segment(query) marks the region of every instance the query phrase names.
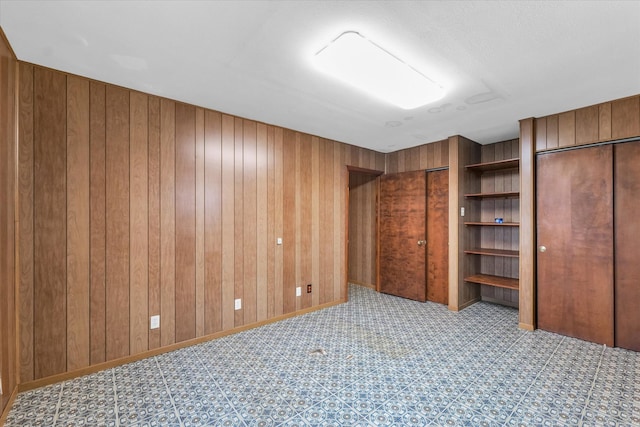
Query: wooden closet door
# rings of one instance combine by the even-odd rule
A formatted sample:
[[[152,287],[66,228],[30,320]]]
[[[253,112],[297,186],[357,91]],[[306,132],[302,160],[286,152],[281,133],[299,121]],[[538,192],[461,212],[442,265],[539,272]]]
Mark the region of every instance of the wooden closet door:
[[[402,173],[383,175],[380,181],[380,224],[379,247],[380,258],[379,273],[379,288],[381,292],[420,301],[426,301],[426,274],[425,257],[426,245],[425,241],[426,187],[426,171],[415,171]]]
[[[638,245],[640,241],[640,223],[636,214],[640,211],[640,142],[617,144],[614,149],[615,156],[614,171],[615,227],[615,345],[640,352],[640,259],[638,255]]]
[[[426,218],[427,226],[427,300],[443,304],[448,304],[448,170],[427,172],[427,214]]]
[[[613,283],[613,187],[612,146],[600,146],[556,153],[539,155],[537,159],[537,311],[539,328],[611,346],[614,340]]]

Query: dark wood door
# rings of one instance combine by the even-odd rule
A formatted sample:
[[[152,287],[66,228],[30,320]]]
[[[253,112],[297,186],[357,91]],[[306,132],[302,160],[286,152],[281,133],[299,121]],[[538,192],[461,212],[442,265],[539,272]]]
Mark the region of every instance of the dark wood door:
[[[638,245],[640,241],[640,222],[637,215],[640,210],[640,142],[617,144],[614,149],[615,159],[614,167],[615,233],[615,345],[640,352],[640,258],[638,254]]]
[[[426,227],[426,173],[421,171],[382,175],[380,182],[380,224],[379,247],[380,258],[379,273],[379,291],[419,301],[426,301],[426,269],[425,265],[426,251],[425,233]]]
[[[448,304],[448,188],[448,170],[427,172],[427,234],[427,300],[443,304]]]
[[[539,328],[611,346],[614,338],[613,285],[613,166],[611,145],[540,155],[537,159],[537,311]]]

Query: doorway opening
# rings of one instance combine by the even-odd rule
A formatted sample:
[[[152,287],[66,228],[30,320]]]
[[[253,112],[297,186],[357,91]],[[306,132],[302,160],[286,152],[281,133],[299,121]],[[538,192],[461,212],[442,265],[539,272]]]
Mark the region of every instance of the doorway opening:
[[[349,177],[348,195],[347,242],[347,282],[377,290],[377,256],[378,244],[377,240],[378,222],[378,198],[379,178],[384,172],[376,170],[348,167]]]

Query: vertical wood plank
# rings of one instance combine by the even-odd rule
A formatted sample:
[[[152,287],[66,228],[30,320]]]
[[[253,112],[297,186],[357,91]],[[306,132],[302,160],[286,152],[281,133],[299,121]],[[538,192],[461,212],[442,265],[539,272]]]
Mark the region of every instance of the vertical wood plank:
[[[19,149],[18,176],[19,216],[19,231],[20,241],[19,246],[20,274],[18,331],[19,331],[19,383],[34,380],[34,361],[33,357],[34,347],[34,231],[34,96],[34,70],[32,65],[20,62],[19,67],[19,128],[18,133]]]
[[[575,111],[571,111],[559,114],[558,121],[559,147],[571,146],[576,144],[576,125],[575,118],[576,116]]]
[[[312,216],[310,220],[312,225],[311,244],[312,253],[311,256],[311,281],[312,285],[311,306],[318,306],[320,299],[320,243],[321,241],[320,230],[320,143],[319,138],[315,136],[311,138],[311,158],[312,162],[311,169],[312,180],[311,195],[312,193],[311,208]],[[367,166],[371,165],[368,162]]]
[[[598,105],[579,109],[575,111],[575,115],[576,145],[586,144],[596,142],[598,141],[599,133],[599,108]]]
[[[89,213],[90,191],[90,148],[89,144],[90,120],[89,116],[90,96],[89,80],[69,75],[67,81],[67,192],[67,255],[67,370],[73,370],[88,366],[90,362],[90,312],[90,261],[89,257],[90,245]]]
[[[161,238],[161,301],[160,324],[161,346],[165,346],[175,342],[175,201],[175,102],[161,98],[160,107],[160,216]]]
[[[293,312],[296,308],[296,298],[295,294],[296,280],[296,270],[295,266],[296,254],[296,186],[295,179],[296,163],[296,136],[294,132],[284,128],[282,151],[283,155],[283,202],[282,207],[283,227],[282,288],[283,314]],[[288,176],[285,180],[284,176]]]
[[[640,96],[635,96],[611,102],[611,125],[612,139],[619,139],[637,136],[640,135]]]
[[[196,271],[195,284],[195,311],[196,315],[195,328],[195,337],[204,336],[205,324],[205,221],[205,141],[204,117],[205,111],[201,108],[196,108],[195,127],[195,190],[196,206],[195,237],[196,241],[195,264]]]
[[[205,233],[205,334],[210,334],[222,330],[222,311],[223,306],[222,293],[222,237],[223,233],[222,222],[222,172],[223,168],[222,161],[222,114],[207,110],[205,115]]]
[[[234,197],[234,266],[235,270],[234,277],[235,280],[234,293],[234,299],[243,299],[244,295],[244,274],[243,241],[244,223],[243,208],[244,192],[243,183],[244,179],[243,148],[243,119],[235,117],[234,120],[234,163],[235,161],[234,188],[235,192]],[[242,303],[242,308],[234,311],[234,326],[237,327],[244,325],[244,312],[246,308],[246,304]]]
[[[547,149],[551,149],[559,147],[559,131],[558,116],[556,113],[555,115],[547,116],[546,121],[547,119]]]
[[[267,126],[267,189],[267,252],[267,318],[272,318],[275,316],[276,281],[276,253],[279,248],[277,244],[276,225],[275,176],[275,128],[272,126]]]
[[[136,354],[148,350],[149,336],[149,312],[148,308],[149,298],[149,255],[148,234],[149,228],[148,167],[149,154],[148,147],[148,95],[131,91],[130,96],[130,236],[130,297],[130,354]]]
[[[435,161],[435,148],[433,143],[429,143],[431,144],[427,144],[427,169],[431,169],[435,167],[436,162]]]
[[[612,135],[611,122],[611,102],[606,102],[608,103],[599,104],[599,141],[605,141],[611,139]]]
[[[129,239],[130,215],[130,184],[129,180],[130,144],[129,136],[130,116],[129,91],[109,84],[106,88],[106,264],[106,361],[130,355],[130,280],[129,276],[130,260],[130,243]]]
[[[243,288],[242,293],[244,314],[243,319],[244,324],[249,324],[255,322],[257,318],[257,195],[257,125],[254,121],[244,120],[243,125],[243,231],[242,239],[243,255]]]
[[[195,269],[196,265],[195,252],[196,247],[195,226],[196,216],[195,183],[195,107],[177,102],[175,110],[175,187],[176,191],[175,220],[175,336],[176,342],[184,341],[195,337],[196,304],[195,299]]]
[[[268,213],[269,209],[268,200],[268,184],[269,180],[268,171],[268,133],[267,126],[263,124],[257,124],[257,151],[256,155],[257,159],[257,203],[256,207],[257,213],[257,231],[256,242],[257,252],[256,275],[256,284],[257,288],[256,295],[257,299],[256,320],[261,321],[266,320],[268,316],[268,226]]]
[[[90,361],[92,365],[106,361],[106,144],[106,88],[104,84],[90,82],[90,89],[90,235],[90,275],[91,279],[90,302],[90,340],[91,348]]]
[[[294,259],[293,258],[295,275],[294,276],[295,287],[302,287],[302,239],[302,233],[303,235],[302,224],[301,206],[302,200],[301,157],[301,136],[299,132],[295,132],[294,150],[295,154],[294,166],[294,180],[295,184],[294,197],[295,222],[293,223],[295,228]],[[296,288],[295,308],[293,309],[296,311],[302,308],[302,296],[298,297]],[[350,147],[344,147],[350,153]]]
[[[398,171],[398,153],[396,150],[395,152],[389,153],[385,156],[385,172],[388,173],[397,173]],[[425,152],[424,159],[426,159],[426,146],[425,148]],[[421,156],[422,158],[422,153]]]
[[[67,362],[66,341],[66,125],[66,75],[46,69],[36,68],[34,74],[34,279],[34,378],[37,379],[66,371]]]
[[[235,316],[234,309],[235,287],[235,175],[235,134],[234,117],[223,114],[222,119],[222,241],[222,326],[224,331],[234,328]]]
[[[449,151],[448,147],[449,143],[448,139],[441,141],[442,148],[441,151],[441,161],[440,166],[442,167],[449,166]]]
[[[282,128],[278,127],[274,130],[274,170],[275,179],[274,186],[275,222],[274,226],[277,236],[284,236],[284,216],[283,212],[284,202],[284,164],[283,156],[284,132]],[[283,314],[284,303],[283,276],[284,272],[283,268],[284,262],[284,250],[283,245],[279,245],[276,249],[275,255],[274,290],[274,315],[277,316]]]
[[[397,152],[397,172],[404,172],[407,170],[406,167],[406,150],[402,150]],[[348,163],[343,163],[346,164]]]
[[[310,135],[304,134],[300,134],[300,193],[297,194],[300,198],[300,227],[299,231],[300,239],[300,264],[301,280],[298,284],[302,289],[301,307],[306,308],[310,307],[312,303],[312,295],[306,292],[306,285],[312,283],[312,218],[312,145]]]
[[[537,152],[545,150],[547,147],[547,121],[545,117],[542,118],[534,119],[535,123],[535,151]]]
[[[148,198],[149,226],[148,237],[149,269],[148,276],[149,316],[161,315],[161,240],[160,217],[160,169],[161,165],[160,144],[160,98],[151,96],[148,101],[148,129],[149,133],[148,140]],[[149,349],[154,349],[161,346],[161,329],[149,330]]]
[[[446,166],[442,164],[442,143],[439,141],[433,143],[434,152],[433,153],[434,159],[433,166],[434,168],[438,168],[444,166]]]
[[[323,211],[321,216],[320,231],[321,235],[325,237],[322,241],[320,249],[320,258],[322,263],[321,267],[322,271],[320,289],[320,305],[330,301],[333,295],[333,241],[328,237],[333,236],[333,142],[323,139],[322,143],[319,169],[320,167],[320,192],[321,206]]]

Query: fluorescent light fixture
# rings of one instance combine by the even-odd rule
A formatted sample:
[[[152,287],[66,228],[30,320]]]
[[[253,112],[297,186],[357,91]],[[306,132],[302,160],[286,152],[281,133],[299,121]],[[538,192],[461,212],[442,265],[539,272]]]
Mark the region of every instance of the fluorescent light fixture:
[[[404,109],[413,109],[441,99],[445,94],[443,88],[415,69],[395,56],[355,31],[348,31],[343,33],[322,49],[315,54],[313,62],[316,68],[375,97]]]

